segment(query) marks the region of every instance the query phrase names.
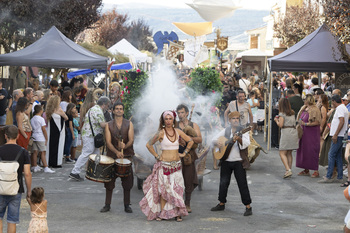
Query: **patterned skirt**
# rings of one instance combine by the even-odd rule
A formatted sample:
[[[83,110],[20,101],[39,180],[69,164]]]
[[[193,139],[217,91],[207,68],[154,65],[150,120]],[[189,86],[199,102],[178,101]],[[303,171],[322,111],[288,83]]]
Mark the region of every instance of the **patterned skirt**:
[[[144,198],[139,203],[142,212],[146,215],[148,220],[153,220],[157,218],[166,219],[170,219],[179,216],[184,216],[188,215],[185,204],[183,199],[184,187],[184,182],[181,169],[174,169],[172,173],[168,174],[169,169],[163,164],[159,161],[153,167],[152,175],[151,173],[146,180],[143,185]],[[160,196],[166,201],[166,203],[162,211],[161,206]]]

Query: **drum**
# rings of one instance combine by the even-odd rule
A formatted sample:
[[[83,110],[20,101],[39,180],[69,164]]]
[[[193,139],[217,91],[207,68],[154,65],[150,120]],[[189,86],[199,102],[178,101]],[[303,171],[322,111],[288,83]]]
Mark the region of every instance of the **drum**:
[[[97,155],[92,153],[89,157],[87,169],[86,174],[86,178],[92,181],[105,183],[106,182],[110,182],[115,175],[114,159],[111,158],[105,155],[99,155],[100,161],[96,161]]]
[[[116,159],[115,162],[115,167],[116,176],[119,177],[126,177],[130,175],[132,171],[132,164],[130,160],[126,159]]]

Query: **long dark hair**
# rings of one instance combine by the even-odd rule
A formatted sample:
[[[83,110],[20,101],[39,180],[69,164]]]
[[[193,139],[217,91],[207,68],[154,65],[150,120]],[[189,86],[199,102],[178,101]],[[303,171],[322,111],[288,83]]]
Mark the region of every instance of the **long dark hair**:
[[[159,129],[159,131],[163,129],[164,127],[165,129],[165,122],[163,118],[163,115],[165,111],[161,114],[160,118],[159,123],[160,121],[159,126],[158,131]],[[173,124],[175,128],[177,126],[176,117],[176,113],[174,111],[168,110],[171,111],[173,114]]]
[[[72,103],[69,103],[67,106],[66,112],[67,116],[72,116],[72,110],[75,106],[76,108],[76,105]]]
[[[15,111],[16,115],[17,113],[18,112],[25,112],[27,107],[28,101],[29,100],[25,97],[20,97],[17,102],[17,103]]]
[[[279,101],[279,112],[282,113],[286,114],[287,116],[291,116],[295,114],[293,110],[292,111],[291,106],[289,100],[286,98],[281,98]]]

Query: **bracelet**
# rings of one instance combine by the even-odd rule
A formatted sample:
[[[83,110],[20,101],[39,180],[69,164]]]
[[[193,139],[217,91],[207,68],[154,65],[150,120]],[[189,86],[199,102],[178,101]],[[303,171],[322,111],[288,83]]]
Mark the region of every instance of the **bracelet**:
[[[155,156],[156,160],[160,160],[160,156],[159,154],[156,158]]]

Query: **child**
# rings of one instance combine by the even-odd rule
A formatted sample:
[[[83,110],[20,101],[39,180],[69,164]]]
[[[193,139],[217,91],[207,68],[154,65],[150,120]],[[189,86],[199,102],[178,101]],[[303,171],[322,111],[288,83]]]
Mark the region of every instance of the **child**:
[[[75,154],[76,154],[76,150],[78,143],[78,130],[80,130],[79,121],[79,115],[77,110],[76,109],[73,113],[73,130],[75,139],[73,140],[71,150],[71,159],[76,161]]]
[[[66,132],[65,143],[64,147],[65,161],[67,163],[74,163],[75,161],[70,158],[70,152],[72,144],[72,143],[75,139],[75,137],[73,127],[73,114],[76,110],[76,108],[75,104],[71,103],[70,102],[67,106],[66,115],[68,116],[68,120],[65,122]]]
[[[256,95],[254,91],[251,91],[250,94],[250,99],[247,100],[247,101],[249,104],[250,105],[253,117],[253,127],[252,131],[254,132],[254,135],[258,135],[257,128],[257,114],[258,106],[260,105],[258,100],[256,99]]]
[[[49,173],[55,173],[55,171],[54,171],[48,167],[46,160],[46,148],[48,139],[47,134],[46,128],[46,124],[44,119],[41,115],[43,114],[43,109],[41,105],[36,105],[34,108],[34,116],[31,120],[32,130],[33,145],[32,146],[32,153],[31,157],[32,163],[32,171],[34,172],[38,172],[42,170],[42,168],[41,167],[37,165],[37,160],[38,152],[42,153],[41,154],[41,160],[44,166],[44,172]]]
[[[28,233],[47,233],[48,231],[47,218],[47,200],[44,200],[44,189],[41,187],[35,187],[33,189],[30,197],[27,197],[27,200],[30,206],[31,212],[31,216],[32,218],[29,224]]]

